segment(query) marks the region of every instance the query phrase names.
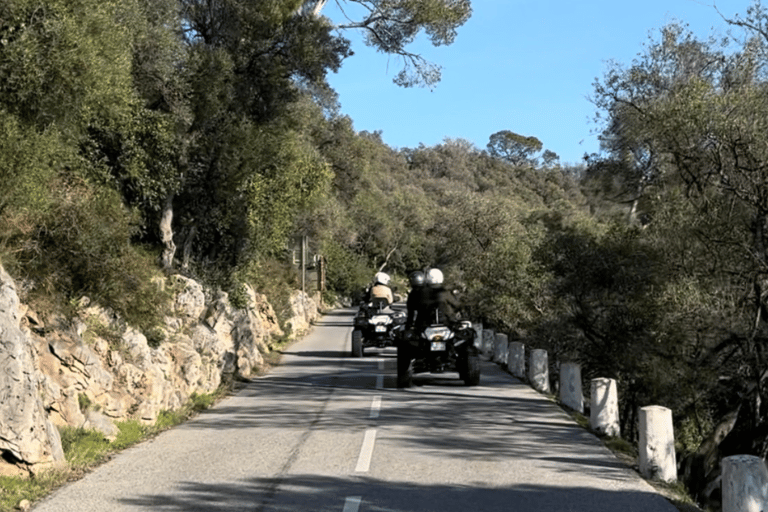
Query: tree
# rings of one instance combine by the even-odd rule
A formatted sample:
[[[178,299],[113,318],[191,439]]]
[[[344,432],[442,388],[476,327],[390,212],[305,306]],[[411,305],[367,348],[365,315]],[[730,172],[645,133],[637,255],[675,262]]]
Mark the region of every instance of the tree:
[[[627,68],[615,63],[609,68],[604,79],[595,83],[595,94],[592,99],[596,106],[605,112],[604,126],[600,138],[602,151],[608,155],[608,161],[594,155],[589,160],[589,173],[593,178],[606,171],[611,175],[617,198],[629,205],[629,219],[632,223],[640,213],[640,204],[648,190],[663,180],[674,164],[670,160],[664,144],[658,144],[657,134],[666,131],[667,141],[676,136],[683,144],[696,142],[684,140],[691,134],[686,126],[674,126],[672,119],[681,119],[681,117],[668,118],[666,113],[653,108],[663,102],[680,104],[686,88],[698,86],[706,88],[717,81],[725,68],[725,57],[713,41],[701,41],[677,23],[662,27],[659,42],[652,41],[643,59],[636,60]],[[690,91],[700,98],[706,90]],[[598,121],[603,121],[598,113]]]
[[[423,31],[434,46],[448,45],[453,43],[457,34],[456,30],[471,17],[471,4],[469,0],[334,0],[348,22],[337,25],[336,29],[341,30],[355,29],[364,31],[365,44],[383,53],[403,57],[403,69],[394,77],[394,82],[402,87],[421,86],[432,87],[441,80],[440,67],[425,60],[422,56],[407,49],[419,34]],[[306,0],[302,11],[318,15],[329,0]],[[344,8],[350,6],[359,8],[360,18],[350,19],[347,14],[351,9]]]
[[[184,40],[189,56],[187,63],[192,121],[185,135],[188,149],[185,160],[185,179],[173,205],[177,239],[184,248],[184,261],[190,261],[192,255],[214,267],[231,268],[244,264],[247,259],[274,254],[305,201],[326,185],[327,170],[311,142],[308,125],[316,121],[301,108],[309,91],[326,88],[325,73],[337,70],[349,52],[348,41],[335,35],[326,20],[298,11],[301,1],[181,0]],[[272,202],[262,194],[273,191]],[[270,147],[271,144],[285,144],[286,148]]]
[[[534,164],[536,160],[531,157],[543,148],[542,144],[540,140],[532,136],[523,136],[508,130],[502,130],[491,135],[487,147],[490,154],[495,157],[502,159],[515,165],[521,165],[527,163]]]
[[[560,157],[556,153],[548,149],[543,151],[542,158],[545,166],[550,167],[555,166],[559,164]]]
[[[232,107],[258,121],[269,121],[282,113],[285,106],[297,100],[301,84],[318,87],[324,87],[326,72],[338,70],[344,58],[350,54],[348,41],[332,34],[332,28],[327,20],[297,11],[301,0],[285,1],[250,2],[243,0],[181,0],[185,40],[193,52],[220,52],[226,55],[231,67],[231,92],[234,103]]]
[[[768,315],[768,152],[763,142],[768,136],[766,83],[766,13],[758,2],[748,12],[746,37],[721,48],[713,41],[700,41],[676,25],[664,28],[659,42],[651,44],[647,52],[628,69],[612,69],[596,88],[598,103],[608,114],[604,145],[630,174],[626,175],[646,198],[645,206],[650,234],[661,237],[656,243],[665,248],[668,268],[676,268],[681,277],[673,288],[673,307],[664,322],[665,336],[675,332],[673,318],[683,308],[702,313],[693,318],[693,332],[676,334],[675,338],[691,349],[707,355],[698,360],[720,375],[704,398],[700,391],[691,396],[691,403],[705,401],[726,439],[710,443],[722,454],[750,453],[764,457],[768,454],[768,386]]]

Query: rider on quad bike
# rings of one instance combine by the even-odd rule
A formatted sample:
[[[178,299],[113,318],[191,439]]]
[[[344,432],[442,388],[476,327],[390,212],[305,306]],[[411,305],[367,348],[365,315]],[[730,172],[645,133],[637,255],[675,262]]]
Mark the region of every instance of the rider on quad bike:
[[[414,271],[409,276],[409,281],[411,286],[411,290],[408,295],[406,302],[407,310],[407,318],[405,326],[406,331],[414,328],[418,310],[425,308],[429,301],[430,289],[425,284],[425,274],[421,271]]]
[[[390,279],[389,275],[383,272],[378,272],[374,277],[374,284],[369,290],[365,301],[360,307],[354,319],[354,329],[352,333],[352,357],[364,357],[365,347],[377,347],[382,348],[393,345],[401,330],[405,321],[405,313],[390,308],[394,300],[393,292],[389,285]]]
[[[470,322],[462,321],[459,311],[461,306],[457,298],[443,286],[443,273],[438,269],[433,268],[426,272],[424,293],[414,287],[408,300],[408,317],[405,334],[398,344],[398,387],[410,387],[414,373],[425,372],[439,373],[445,371],[456,370],[467,385],[477,385],[480,377],[479,353],[475,344],[476,334]],[[412,276],[418,281],[418,276]]]

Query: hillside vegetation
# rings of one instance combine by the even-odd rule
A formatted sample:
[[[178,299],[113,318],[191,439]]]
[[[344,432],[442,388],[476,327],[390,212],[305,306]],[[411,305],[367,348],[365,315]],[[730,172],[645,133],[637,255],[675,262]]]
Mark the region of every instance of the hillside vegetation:
[[[118,311],[127,321],[148,332],[161,321],[167,297],[150,282],[160,272],[185,273],[236,296],[246,281],[273,298],[297,284],[288,248],[292,236],[307,235],[313,252],[326,258],[328,297],[353,297],[381,267],[403,282],[408,272],[428,266],[442,267],[475,319],[551,350],[558,360],[581,361],[585,378],[614,377],[619,383],[624,437],[634,439],[637,407],[662,404],[674,410],[682,477],[702,502],[704,486],[716,475],[718,458],[740,452],[768,456],[768,352],[768,103],[767,86],[768,13],[758,4],[731,21],[735,34],[723,41],[700,40],[677,25],[662,28],[633,63],[612,65],[593,87],[604,149],[578,166],[565,166],[536,139],[507,130],[490,135],[487,149],[450,137],[439,145],[393,150],[375,133],[355,132],[352,120],[338,113],[337,98],[324,79],[352,52],[347,39],[320,14],[324,2],[220,0],[6,0],[0,10],[0,259],[21,285],[22,300],[62,310],[85,294]],[[448,43],[471,13],[469,2],[450,2],[452,9],[437,8],[444,2],[403,3],[418,14],[394,10],[400,41],[370,40],[380,49],[406,58],[396,82],[405,86],[437,82],[436,68],[404,49],[412,35],[423,29],[437,45]]]

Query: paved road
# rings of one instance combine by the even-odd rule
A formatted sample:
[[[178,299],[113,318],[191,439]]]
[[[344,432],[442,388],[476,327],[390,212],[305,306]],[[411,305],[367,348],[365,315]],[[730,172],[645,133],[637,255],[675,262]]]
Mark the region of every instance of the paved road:
[[[453,374],[416,376],[417,386],[408,390],[395,389],[395,349],[368,350],[365,359],[350,358],[351,309],[327,314],[306,338],[286,349],[281,366],[187,423],[124,452],[79,481],[67,485],[33,508],[35,512],[235,511],[422,512],[514,511],[519,512],[675,512],[675,508],[620,462],[593,436],[576,425],[561,409],[492,364],[485,361],[480,386],[468,388]]]

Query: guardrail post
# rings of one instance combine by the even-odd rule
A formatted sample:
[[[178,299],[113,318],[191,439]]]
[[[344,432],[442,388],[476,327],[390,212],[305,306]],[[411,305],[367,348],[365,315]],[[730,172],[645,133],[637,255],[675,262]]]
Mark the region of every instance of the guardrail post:
[[[616,382],[614,379],[601,378],[596,378],[591,380],[590,426],[596,432],[610,436],[619,436],[620,432],[618,408],[618,396]]]
[[[495,336],[494,350],[494,354],[493,361],[503,366],[505,366],[507,362],[508,352],[508,336],[503,333],[496,333]]]
[[[510,342],[508,346],[508,354],[507,367],[511,374],[519,379],[523,379],[525,376],[525,345],[521,342]]]
[[[763,512],[768,510],[768,471],[764,462],[760,457],[749,455],[734,455],[722,459],[722,512]]]
[[[577,363],[562,363],[560,367],[560,399],[563,404],[572,409],[580,413],[584,413],[584,402],[581,377],[581,366]]]
[[[535,349],[531,351],[530,362],[530,372],[529,379],[533,388],[542,393],[550,393],[548,362],[548,356],[546,350],[540,349]]]
[[[483,324],[480,322],[472,322],[472,325],[475,332],[476,338],[476,343],[482,352],[483,330]]]
[[[645,477],[651,479],[657,479],[667,482],[677,481],[677,470],[672,417],[672,411],[666,407],[658,406],[648,406],[640,408],[639,421],[639,465],[640,473]]]
[[[482,351],[485,356],[492,358],[493,356],[494,343],[495,337],[495,333],[493,329],[483,329],[483,336]]]

